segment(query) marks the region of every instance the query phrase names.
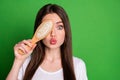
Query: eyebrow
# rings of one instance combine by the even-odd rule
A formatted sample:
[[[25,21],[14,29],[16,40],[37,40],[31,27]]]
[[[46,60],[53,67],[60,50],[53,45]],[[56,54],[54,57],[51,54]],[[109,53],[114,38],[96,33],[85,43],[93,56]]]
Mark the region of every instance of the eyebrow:
[[[63,23],[62,21],[58,21],[57,23],[56,21],[56,24]]]

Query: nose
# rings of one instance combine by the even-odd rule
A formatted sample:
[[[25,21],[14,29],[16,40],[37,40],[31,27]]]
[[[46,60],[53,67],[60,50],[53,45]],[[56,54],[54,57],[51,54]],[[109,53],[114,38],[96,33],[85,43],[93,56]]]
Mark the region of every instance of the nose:
[[[53,28],[51,32],[51,37],[55,37],[56,36],[56,32],[54,28]]]

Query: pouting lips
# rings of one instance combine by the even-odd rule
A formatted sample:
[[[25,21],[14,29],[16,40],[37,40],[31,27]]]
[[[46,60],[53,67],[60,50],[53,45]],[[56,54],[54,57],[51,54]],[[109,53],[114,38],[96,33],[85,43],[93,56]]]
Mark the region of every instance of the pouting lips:
[[[55,45],[57,42],[58,41],[54,38],[51,38],[50,43],[50,44]]]

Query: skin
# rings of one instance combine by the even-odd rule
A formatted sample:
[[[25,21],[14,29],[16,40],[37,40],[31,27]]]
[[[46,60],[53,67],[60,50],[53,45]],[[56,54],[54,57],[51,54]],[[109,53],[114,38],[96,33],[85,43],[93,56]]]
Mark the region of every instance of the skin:
[[[61,64],[61,60],[60,55],[61,54],[60,50],[60,46],[63,44],[65,36],[65,32],[64,27],[62,21],[59,16],[55,13],[51,13],[53,14],[48,14],[41,20],[43,21],[48,19],[52,20],[53,24],[54,22],[53,28],[51,32],[47,37],[42,40],[46,47],[45,48],[45,58],[40,66],[43,69],[49,72],[54,72],[62,68]],[[21,67],[24,62],[28,56],[30,56],[32,52],[36,46],[36,44],[33,45],[31,44],[31,40],[24,40],[20,42],[14,46],[14,56],[15,54],[14,62],[12,68],[7,77],[6,80],[17,80],[18,74]],[[19,49],[23,51],[24,53],[24,55],[19,54],[18,49],[19,51]],[[27,48],[29,45],[30,49]]]
[[[51,19],[54,24],[53,29],[49,35],[44,39],[43,38],[43,42],[46,46],[45,51],[46,55],[45,53],[45,59],[44,59],[42,64],[40,65],[43,69],[47,71],[52,72],[59,70],[61,67],[61,61],[60,54],[61,54],[60,50],[60,46],[63,44],[65,36],[65,32],[64,27],[62,21],[58,15],[54,13],[53,14],[49,14],[44,17],[43,20],[44,22],[44,20]],[[53,41],[50,40],[55,40],[55,44],[54,44],[50,43]],[[52,42],[54,43],[54,41]]]

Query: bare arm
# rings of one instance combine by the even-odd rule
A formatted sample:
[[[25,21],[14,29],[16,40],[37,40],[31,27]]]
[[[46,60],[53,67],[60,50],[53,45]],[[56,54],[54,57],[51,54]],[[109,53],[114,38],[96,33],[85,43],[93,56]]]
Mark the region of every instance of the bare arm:
[[[15,57],[12,68],[11,69],[6,79],[7,80],[17,80],[18,78],[18,74],[21,67],[28,56],[30,56],[30,55],[35,47],[36,45],[37,44],[33,45],[31,44],[31,40],[24,40],[15,45],[14,50]],[[21,51],[25,54],[19,54],[19,50],[23,50]],[[29,49],[27,48],[29,46],[30,48]],[[27,47],[25,46],[27,45]]]
[[[15,59],[12,67],[11,70],[8,75],[6,79],[7,80],[17,80],[19,71],[21,66],[23,63],[23,62],[16,59]]]

